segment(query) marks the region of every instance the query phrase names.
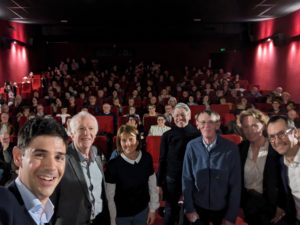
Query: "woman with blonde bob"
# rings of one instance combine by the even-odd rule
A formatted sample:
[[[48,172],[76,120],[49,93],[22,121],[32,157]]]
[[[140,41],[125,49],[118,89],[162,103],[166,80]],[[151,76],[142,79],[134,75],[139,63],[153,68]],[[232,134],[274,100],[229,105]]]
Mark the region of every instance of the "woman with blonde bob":
[[[254,109],[247,109],[249,110],[242,111],[239,118],[243,134],[246,140],[239,145],[240,151],[242,171],[242,191],[241,206],[244,211],[246,222],[250,225],[261,225],[280,224],[283,222],[285,213],[281,206],[282,186],[280,176],[280,172],[279,155],[274,150],[264,135],[267,122],[269,118],[265,114],[258,110]]]
[[[135,127],[128,125],[123,125],[118,129],[116,141],[117,149],[120,154],[108,162],[106,171],[107,195],[111,220],[111,225],[124,225],[131,224],[138,225],[153,224],[155,220],[155,214],[156,210],[159,206],[159,200],[158,191],[156,183],[156,176],[154,172],[152,158],[150,154],[141,150],[141,142],[138,131]]]

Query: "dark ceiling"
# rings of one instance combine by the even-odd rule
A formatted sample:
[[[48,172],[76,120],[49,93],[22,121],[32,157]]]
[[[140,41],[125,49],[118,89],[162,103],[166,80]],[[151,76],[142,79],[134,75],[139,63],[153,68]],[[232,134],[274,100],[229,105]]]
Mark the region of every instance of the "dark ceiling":
[[[111,32],[115,30],[128,30],[129,32],[152,31],[170,31],[175,33],[189,30],[193,30],[197,27],[215,24],[212,29],[220,29],[223,31],[228,29],[235,30],[234,24],[242,22],[251,22],[280,17],[284,16],[296,10],[300,9],[300,0],[189,0],[83,0],[0,0],[0,17],[7,20],[33,24],[42,24],[43,34],[49,36],[58,34],[62,35],[66,34],[97,33],[102,30]],[[224,28],[224,24],[232,24],[228,27]]]

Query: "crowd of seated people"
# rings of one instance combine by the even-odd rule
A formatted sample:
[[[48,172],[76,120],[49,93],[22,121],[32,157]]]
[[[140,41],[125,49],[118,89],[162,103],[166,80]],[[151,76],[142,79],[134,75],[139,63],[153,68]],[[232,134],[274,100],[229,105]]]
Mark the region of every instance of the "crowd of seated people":
[[[299,110],[291,95],[280,87],[273,90],[261,92],[258,85],[248,85],[246,80],[241,80],[239,74],[234,75],[221,69],[215,69],[204,67],[199,68],[186,66],[181,74],[174,74],[162,65],[154,62],[148,64],[141,62],[135,65],[131,62],[126,66],[119,66],[115,65],[110,68],[98,69],[93,69],[89,61],[83,58],[78,61],[69,59],[61,62],[57,67],[51,68],[41,74],[41,84],[40,88],[24,95],[9,81],[5,82],[4,93],[0,94],[1,111],[0,134],[8,132],[14,142],[18,130],[26,121],[35,116],[52,116],[67,127],[68,119],[80,111],[85,110],[96,116],[113,116],[113,133],[108,135],[111,139],[116,133],[117,128],[126,123],[131,116],[135,117],[140,130],[144,136],[151,135],[153,131],[149,132],[151,126],[156,125],[157,117],[165,120],[167,126],[173,126],[172,111],[177,102],[183,102],[191,106],[203,105],[206,109],[210,109],[211,105],[228,105],[231,113],[237,118],[240,112],[249,108],[257,108],[269,115],[287,114],[299,128]],[[222,124],[221,133],[235,133],[240,134],[238,120],[233,119],[230,123]],[[149,123],[148,117],[155,117]],[[107,141],[111,146],[112,151],[112,141]],[[107,135],[103,131],[100,135]]]

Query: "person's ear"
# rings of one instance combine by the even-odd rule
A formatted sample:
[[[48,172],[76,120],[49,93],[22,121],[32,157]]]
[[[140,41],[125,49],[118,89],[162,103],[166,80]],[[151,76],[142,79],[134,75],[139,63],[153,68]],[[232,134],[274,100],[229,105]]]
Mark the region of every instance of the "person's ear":
[[[22,167],[22,157],[23,153],[21,149],[19,147],[15,146],[13,149],[13,158],[14,162],[17,167]]]

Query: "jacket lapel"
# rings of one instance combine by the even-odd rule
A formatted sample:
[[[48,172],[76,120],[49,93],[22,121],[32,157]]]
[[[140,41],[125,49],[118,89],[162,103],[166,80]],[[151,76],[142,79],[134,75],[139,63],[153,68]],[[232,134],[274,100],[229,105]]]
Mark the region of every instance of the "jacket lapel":
[[[27,219],[28,220],[24,221],[24,225],[29,225],[36,224],[35,222],[29,213],[25,206],[24,202],[20,193],[15,183],[15,181],[13,181],[8,187],[9,191],[13,193],[17,200]]]
[[[80,184],[83,190],[83,194],[84,192],[86,197],[90,202],[90,199],[87,185],[85,179],[82,169],[81,165],[80,164],[80,160],[77,152],[73,143],[72,143],[69,149],[69,163],[71,168],[74,172],[77,177]]]

